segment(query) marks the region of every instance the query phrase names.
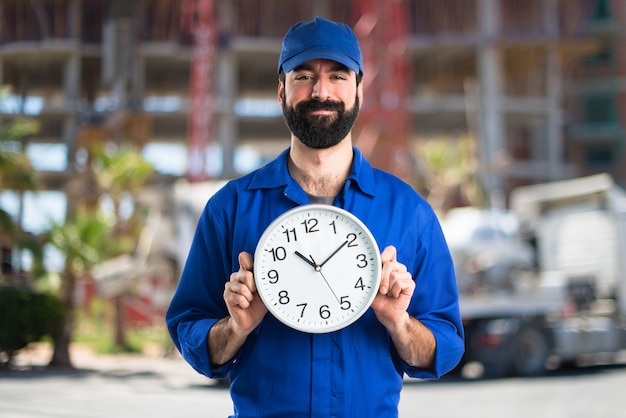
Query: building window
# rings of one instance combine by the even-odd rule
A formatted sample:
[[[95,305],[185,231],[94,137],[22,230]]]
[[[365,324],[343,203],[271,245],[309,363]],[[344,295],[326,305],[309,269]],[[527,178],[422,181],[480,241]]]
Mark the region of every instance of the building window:
[[[609,2],[608,0],[598,0],[594,11],[591,20],[594,21],[605,21],[611,19],[611,14]]]
[[[67,159],[67,148],[66,144],[58,143],[31,143],[26,146],[25,151],[32,165],[36,170],[43,171],[50,171],[61,172],[67,169],[68,162]]]
[[[604,146],[600,146],[590,147],[586,149],[585,154],[585,163],[590,166],[595,167],[603,167],[612,165],[615,157],[615,153],[612,147],[608,145]]]
[[[601,123],[614,122],[616,121],[615,112],[615,104],[613,98],[608,95],[593,95],[585,98],[583,104],[584,114],[584,118],[587,123]]]
[[[592,69],[598,67],[611,65],[614,60],[614,51],[613,42],[609,39],[603,39],[599,38],[598,41],[600,45],[598,47],[592,54],[585,56],[583,60],[584,64],[588,69]]]

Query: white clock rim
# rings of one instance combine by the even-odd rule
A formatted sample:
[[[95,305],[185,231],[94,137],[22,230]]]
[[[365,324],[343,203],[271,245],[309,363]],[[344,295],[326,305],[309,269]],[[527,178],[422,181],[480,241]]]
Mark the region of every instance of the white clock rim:
[[[352,213],[342,208],[332,205],[315,203],[297,206],[284,212],[272,221],[265,229],[258,241],[255,249],[253,270],[255,283],[258,293],[266,307],[272,316],[288,327],[295,330],[307,333],[316,334],[328,333],[340,330],[352,324],[362,317],[369,309],[378,292],[380,284],[382,271],[382,263],[380,255],[380,249],[375,238],[365,223]],[[314,211],[321,210],[335,213],[346,217],[353,221],[361,228],[371,241],[374,247],[374,251],[376,267],[376,279],[374,285],[375,289],[361,309],[348,320],[331,326],[319,328],[314,328],[289,321],[282,317],[266,298],[263,292],[259,291],[260,287],[260,279],[257,279],[257,266],[259,265],[260,249],[262,245],[271,234],[272,230],[287,218],[295,215],[301,212]]]

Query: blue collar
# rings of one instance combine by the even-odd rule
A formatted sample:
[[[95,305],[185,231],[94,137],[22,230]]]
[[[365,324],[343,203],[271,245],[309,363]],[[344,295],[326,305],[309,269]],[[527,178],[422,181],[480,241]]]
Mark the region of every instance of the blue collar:
[[[253,176],[248,186],[249,189],[275,188],[284,187],[291,185],[295,182],[288,172],[287,160],[290,148],[287,148],[275,159],[259,169]],[[361,192],[370,196],[375,196],[375,190],[374,169],[360,151],[355,147],[353,147],[354,154],[352,168],[346,183],[348,185],[354,184]]]

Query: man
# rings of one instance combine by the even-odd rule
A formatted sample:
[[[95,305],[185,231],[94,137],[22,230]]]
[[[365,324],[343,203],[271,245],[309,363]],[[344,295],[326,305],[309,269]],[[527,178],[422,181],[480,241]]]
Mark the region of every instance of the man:
[[[361,53],[357,38],[348,26],[319,18],[292,26],[283,40],[279,64],[278,98],[291,134],[291,146],[268,165],[228,184],[210,199],[200,219],[180,283],[166,316],[171,337],[186,360],[199,372],[213,378],[230,377],[235,417],[397,417],[403,376],[436,379],[456,366],[463,352],[463,332],[458,309],[458,298],[452,262],[436,216],[429,205],[408,185],[389,174],[372,167],[352,144],[351,131],[363,98]],[[256,291],[253,273],[253,254],[258,240],[269,223],[284,212],[297,206],[323,202],[351,211],[367,225],[382,249],[382,281],[369,313],[342,330],[323,334],[308,334],[288,328],[268,313]]]

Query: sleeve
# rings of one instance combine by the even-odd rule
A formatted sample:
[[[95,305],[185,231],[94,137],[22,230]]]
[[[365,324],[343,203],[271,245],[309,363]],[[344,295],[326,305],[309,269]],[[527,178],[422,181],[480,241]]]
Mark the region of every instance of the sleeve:
[[[185,360],[198,372],[211,378],[224,377],[228,371],[230,364],[211,369],[207,343],[209,331],[216,322],[229,314],[223,299],[224,286],[230,276],[232,263],[228,242],[229,238],[225,227],[226,223],[209,201],[199,220],[188,256],[178,286],[169,306],[166,316],[168,330],[175,345]]]
[[[453,262],[445,239],[436,215],[431,211],[425,221],[421,222],[422,228],[418,244],[413,274],[416,285],[415,291],[409,309],[409,313],[419,320],[433,332],[436,342],[436,352],[433,368],[428,370],[412,367],[397,357],[400,368],[411,377],[427,379],[437,379],[457,366],[464,352],[464,333],[459,309],[458,294]]]

